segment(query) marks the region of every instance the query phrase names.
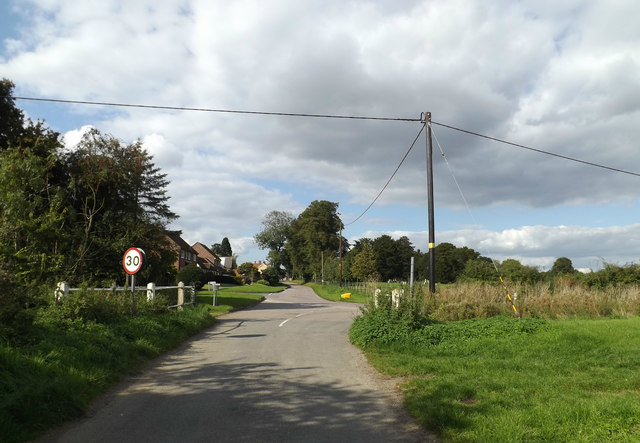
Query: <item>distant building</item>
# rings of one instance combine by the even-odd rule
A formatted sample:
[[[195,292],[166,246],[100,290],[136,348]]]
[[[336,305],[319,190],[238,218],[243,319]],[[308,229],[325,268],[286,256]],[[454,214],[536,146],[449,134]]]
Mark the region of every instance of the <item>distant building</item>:
[[[179,232],[167,232],[167,236],[171,248],[176,252],[177,256],[176,262],[174,264],[177,271],[179,271],[186,266],[190,264],[197,265],[197,252],[185,241],[181,238]]]
[[[253,267],[258,270],[260,274],[270,266],[270,265],[261,261],[260,261],[256,263],[254,261],[253,266]]]
[[[230,270],[233,268],[233,257],[231,256],[227,257],[221,257],[220,256],[221,264],[225,269]]]
[[[199,242],[198,242],[191,246],[197,253],[198,264],[203,270],[212,272],[215,275],[222,275],[226,270],[222,265],[220,257],[212,251],[205,245]]]

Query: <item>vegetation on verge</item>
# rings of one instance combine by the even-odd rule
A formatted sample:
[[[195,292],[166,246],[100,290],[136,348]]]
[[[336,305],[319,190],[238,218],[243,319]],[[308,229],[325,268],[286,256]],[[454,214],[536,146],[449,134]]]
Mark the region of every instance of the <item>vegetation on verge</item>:
[[[640,357],[637,352],[640,342],[640,326],[638,288],[627,288],[626,297],[614,297],[622,288],[612,292],[601,291],[583,299],[565,289],[554,293],[540,293],[528,300],[519,298],[524,318],[496,314],[489,306],[497,305],[498,300],[465,299],[462,294],[474,288],[464,284],[458,289],[447,288],[461,295],[459,300],[443,291],[432,297],[428,295],[402,298],[398,308],[393,307],[387,290],[382,293],[376,306],[372,300],[350,328],[350,341],[365,350],[370,362],[379,370],[390,375],[405,378],[399,385],[410,413],[426,427],[450,441],[492,442],[497,441],[634,441],[640,439]],[[460,321],[443,321],[443,317],[467,318]],[[536,289],[520,287],[523,293]]]
[[[212,307],[212,292],[199,291],[195,307],[188,306],[182,311],[166,311],[168,296],[161,295],[152,303],[147,302],[143,292],[136,293],[134,315],[130,315],[131,302],[129,293],[120,292],[112,295],[103,292],[86,290],[72,293],[63,301],[56,303],[51,299],[42,300],[40,306],[31,312],[32,324],[28,331],[12,341],[0,343],[0,391],[4,393],[0,398],[0,442],[18,442],[33,438],[52,427],[65,421],[82,415],[92,400],[125,375],[149,360],[173,348],[192,335],[213,324],[215,316],[257,303],[264,297],[261,293],[238,293],[234,287],[221,290],[218,294],[218,306]],[[270,289],[263,292],[273,292],[285,289],[254,285],[253,290]]]
[[[323,285],[315,283],[307,283],[307,286],[311,287],[318,296],[330,301],[342,301],[356,303],[366,303],[368,298],[367,293],[353,289],[352,290],[336,285]],[[350,297],[342,300],[341,295],[349,292]]]
[[[124,297],[118,301],[108,301],[102,293],[95,297],[86,294],[68,303],[39,309],[28,333],[20,337],[20,343],[0,343],[0,390],[4,393],[0,399],[0,441],[9,442],[29,439],[57,424],[82,415],[90,401],[126,374],[146,361],[174,347],[190,336],[213,323],[213,318],[205,306],[187,307],[183,311],[162,313],[143,311],[133,316],[118,314],[129,310],[129,301]],[[89,299],[94,299],[93,306],[89,306]]]

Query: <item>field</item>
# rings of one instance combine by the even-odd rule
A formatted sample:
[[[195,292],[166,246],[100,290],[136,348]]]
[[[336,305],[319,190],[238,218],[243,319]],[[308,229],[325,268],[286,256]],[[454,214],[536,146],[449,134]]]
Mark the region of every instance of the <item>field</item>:
[[[391,308],[388,299],[383,297],[377,309],[369,302],[364,315],[355,320],[350,332],[352,342],[364,349],[371,363],[381,372],[397,378],[409,412],[425,426],[448,441],[463,442],[526,441],[548,441],[561,442],[640,441],[640,343],[640,325],[638,287],[632,286],[593,291],[556,283],[555,285],[517,286],[515,303],[520,316],[515,316],[503,289],[479,284],[465,284],[442,287],[434,297],[423,292],[404,300],[399,309]]]

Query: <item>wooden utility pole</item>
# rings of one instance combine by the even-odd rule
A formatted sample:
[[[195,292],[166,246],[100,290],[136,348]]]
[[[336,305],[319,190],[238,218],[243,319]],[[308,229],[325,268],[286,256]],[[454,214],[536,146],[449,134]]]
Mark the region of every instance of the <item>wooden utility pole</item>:
[[[427,179],[428,221],[429,229],[429,289],[432,294],[434,294],[436,290],[435,285],[435,232],[434,223],[433,180],[432,155],[432,142],[431,119],[431,113],[426,111],[425,116],[426,133]]]
[[[342,288],[343,272],[342,249],[342,233],[343,225],[341,221],[340,220],[340,224],[339,245],[339,284]]]

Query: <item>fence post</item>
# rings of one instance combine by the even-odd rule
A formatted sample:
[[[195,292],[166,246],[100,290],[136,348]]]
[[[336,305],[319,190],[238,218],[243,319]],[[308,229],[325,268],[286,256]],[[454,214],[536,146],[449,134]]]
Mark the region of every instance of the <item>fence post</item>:
[[[59,282],[56,287],[56,289],[54,293],[56,303],[58,300],[59,302],[61,298],[65,298],[68,296],[69,292],[69,285],[65,282]]]
[[[392,305],[396,308],[400,307],[399,306],[400,298],[401,294],[399,290],[397,289],[393,289],[392,294]]]
[[[378,308],[379,306],[379,298],[381,293],[381,289],[377,288],[374,291],[374,304],[375,308]]]
[[[156,287],[155,283],[151,282],[147,284],[147,301],[152,301],[155,299],[156,291]]]
[[[195,283],[193,283],[190,290],[191,290],[191,302],[194,307],[196,303],[196,294]]]
[[[184,284],[182,281],[178,283],[178,295],[177,302],[178,308],[177,306],[178,311],[183,309],[184,301]]]

